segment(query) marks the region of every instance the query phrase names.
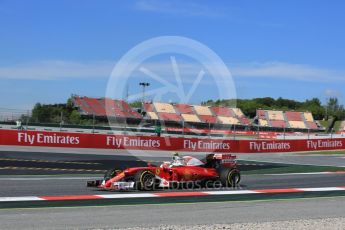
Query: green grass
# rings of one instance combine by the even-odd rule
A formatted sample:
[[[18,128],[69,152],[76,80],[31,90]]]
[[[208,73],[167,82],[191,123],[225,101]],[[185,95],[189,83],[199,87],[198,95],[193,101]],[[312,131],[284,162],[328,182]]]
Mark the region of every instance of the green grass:
[[[328,155],[326,154],[333,155],[345,155],[345,150],[336,150],[332,151],[311,151],[299,153],[297,154],[313,155]]]
[[[340,127],[342,121],[336,121],[334,125],[334,131],[337,132],[339,131]],[[328,121],[320,120],[319,119],[319,123],[326,128],[327,128],[328,124]]]
[[[320,120],[318,121],[323,127],[327,128],[328,124],[328,121],[324,120]]]
[[[335,132],[338,132],[340,128],[341,122],[343,121],[336,121],[334,127]]]
[[[237,138],[241,138],[254,139],[258,139],[257,135],[242,135],[237,134],[235,135],[235,139]],[[232,134],[230,134],[225,136],[229,139],[233,139],[234,135]]]

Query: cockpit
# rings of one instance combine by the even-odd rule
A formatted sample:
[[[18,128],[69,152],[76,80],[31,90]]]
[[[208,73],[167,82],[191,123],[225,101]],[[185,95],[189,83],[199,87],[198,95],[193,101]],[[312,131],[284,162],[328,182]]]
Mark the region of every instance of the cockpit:
[[[182,157],[178,156],[174,156],[172,161],[171,162],[167,161],[163,162],[161,166],[163,168],[168,168],[180,166],[200,166],[205,164],[200,160],[194,157],[190,156],[184,156]]]
[[[188,166],[200,166],[204,164],[202,161],[194,157],[190,156],[184,156],[183,159],[187,167]]]

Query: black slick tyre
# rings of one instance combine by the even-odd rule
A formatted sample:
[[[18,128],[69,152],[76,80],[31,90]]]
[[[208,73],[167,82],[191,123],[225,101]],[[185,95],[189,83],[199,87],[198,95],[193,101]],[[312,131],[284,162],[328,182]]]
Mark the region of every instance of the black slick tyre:
[[[154,190],[156,186],[156,181],[154,173],[148,170],[143,170],[137,172],[134,177],[135,184],[137,189],[140,190],[145,191]]]
[[[241,178],[239,170],[235,169],[222,169],[220,173],[220,180],[221,182],[224,187],[234,187],[240,182]]]

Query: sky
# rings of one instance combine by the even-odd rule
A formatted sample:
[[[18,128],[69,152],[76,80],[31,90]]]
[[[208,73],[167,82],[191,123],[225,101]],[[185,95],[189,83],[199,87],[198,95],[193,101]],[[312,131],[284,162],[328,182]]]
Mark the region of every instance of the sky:
[[[73,94],[94,97],[107,97],[107,89],[112,72],[129,51],[146,40],[163,36],[177,36],[191,39],[207,47],[222,60],[222,64],[230,71],[232,78],[220,85],[240,98],[269,97],[277,98],[281,97],[303,101],[315,97],[324,102],[330,97],[336,97],[345,105],[345,96],[343,92],[345,80],[345,26],[344,1],[293,0],[285,1],[233,1],[177,0],[173,1],[143,0],[114,1],[66,0],[30,0],[0,0],[0,108],[29,109],[36,103],[64,103]],[[209,99],[223,99],[228,94],[215,83],[218,78],[199,61],[183,53],[159,53],[143,61],[139,67],[118,81],[127,87],[112,85],[111,90],[120,92],[116,96],[129,99],[135,100],[140,98],[141,89],[138,83],[143,81],[151,83],[147,90],[147,99],[174,102],[181,100],[181,94],[174,92],[157,93],[164,83],[179,84],[172,66],[174,60],[178,68],[183,88],[187,92],[192,92],[187,102],[196,104]],[[206,64],[215,67],[220,64],[211,60],[204,60]],[[154,79],[145,69],[156,74],[161,80]],[[201,78],[197,79],[201,71],[205,71]]]

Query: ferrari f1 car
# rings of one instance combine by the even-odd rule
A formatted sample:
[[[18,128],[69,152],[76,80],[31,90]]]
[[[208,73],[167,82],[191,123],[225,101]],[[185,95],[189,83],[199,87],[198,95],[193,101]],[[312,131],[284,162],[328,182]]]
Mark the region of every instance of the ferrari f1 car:
[[[241,177],[235,160],[236,156],[229,154],[207,154],[205,162],[190,156],[179,157],[177,153],[171,162],[168,161],[164,162],[159,166],[155,166],[150,164],[146,167],[138,167],[128,168],[122,171],[114,169],[108,171],[102,180],[87,181],[87,187],[95,187],[107,190],[128,190],[132,189],[143,190],[150,190],[166,188],[181,188],[188,186],[189,188],[214,186],[235,187],[240,181]]]

